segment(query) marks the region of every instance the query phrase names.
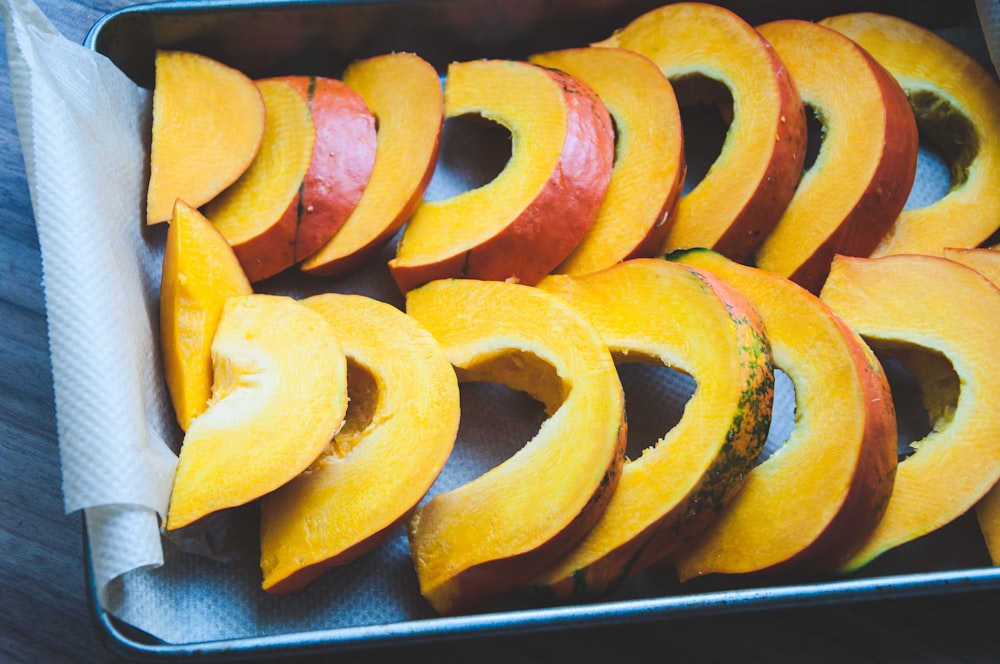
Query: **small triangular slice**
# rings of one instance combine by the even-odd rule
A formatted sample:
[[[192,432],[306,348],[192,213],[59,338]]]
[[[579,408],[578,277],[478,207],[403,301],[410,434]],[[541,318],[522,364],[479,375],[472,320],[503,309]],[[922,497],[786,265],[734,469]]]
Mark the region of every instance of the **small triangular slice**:
[[[873,259],[836,257],[820,296],[878,352],[899,356],[905,367],[915,348],[929,351],[936,367],[950,364],[959,385],[956,404],[935,420],[933,430],[921,440],[914,454],[899,462],[894,487],[883,518],[858,552],[840,567],[845,571],[856,570],[885,552],[945,525],[974,506],[1000,480],[1000,419],[985,415],[1000,399],[1000,377],[994,333],[1000,325],[1000,291],[981,274],[957,262],[940,257],[914,254],[896,254]]]
[[[170,220],[176,199],[181,198],[193,207],[199,207],[215,197],[240,177],[256,156],[263,137],[266,112],[262,96],[253,81],[239,71],[210,58],[190,52],[163,50],[156,53],[149,185],[147,195],[147,224],[155,224]]]
[[[178,199],[168,231],[163,258],[160,293],[160,341],[164,374],[178,423],[183,430],[187,429],[192,419],[204,411],[210,398],[212,381],[211,345],[225,301],[231,296],[251,294],[252,288],[230,245],[209,220],[194,208]]]
[[[291,298],[275,295],[253,294],[227,299],[212,345],[214,381],[212,398],[203,414],[193,420],[184,437],[172,489],[166,527],[173,531],[215,512],[251,502],[293,479],[318,457],[341,426],[347,408],[346,358],[331,326],[321,314]]]

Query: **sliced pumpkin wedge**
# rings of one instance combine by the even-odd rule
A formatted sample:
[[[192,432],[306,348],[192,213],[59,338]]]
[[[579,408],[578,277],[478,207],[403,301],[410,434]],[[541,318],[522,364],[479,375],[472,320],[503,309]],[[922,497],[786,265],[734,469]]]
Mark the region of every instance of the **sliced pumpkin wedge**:
[[[161,272],[160,301],[160,341],[164,374],[179,426],[185,431],[193,418],[204,411],[211,397],[212,373],[211,345],[226,301],[230,296],[252,294],[252,287],[231,247],[214,225],[197,210],[178,199],[167,234]]]
[[[872,256],[906,253],[941,255],[944,247],[976,247],[988,239],[1000,226],[1000,134],[995,130],[1000,124],[1000,84],[988,70],[960,49],[932,31],[897,17],[871,12],[859,12],[830,17],[819,22],[843,33],[864,48],[897,79],[907,94],[921,134],[935,144],[949,163],[951,171],[951,188],[943,197],[925,206],[904,209]]]
[[[299,192],[311,162],[316,133],[310,110],[306,100],[287,82],[277,79],[268,79],[257,83],[265,100],[267,119],[264,138],[259,152],[246,172],[231,186],[205,206],[204,212],[231,244],[250,280],[256,282],[275,275],[294,264],[299,222]]]
[[[591,86],[605,105],[613,120],[616,134],[615,159],[607,192],[592,226],[580,243],[554,271],[569,274],[592,272],[632,258],[656,256],[673,222],[686,171],[683,135],[679,108],[671,84],[655,63],[638,53],[624,49],[587,47],[541,53],[531,57],[531,62],[564,71]]]
[[[785,444],[752,470],[738,496],[703,533],[671,558],[681,581],[709,573],[738,574],[760,572],[811,573],[832,571],[866,539],[882,516],[892,490],[897,462],[897,436],[895,410],[887,379],[881,365],[864,341],[815,295],[786,278],[765,270],[740,265],[708,250],[693,250],[669,255],[671,259],[713,272],[748,296],[762,317],[777,365],[791,380],[795,395],[795,424]]]
[[[604,514],[592,531],[566,556],[532,579],[530,585],[560,598],[601,593],[651,563],[662,559],[713,521],[741,487],[764,444],[770,426],[774,380],[771,351],[760,317],[746,297],[714,275],[658,259],[635,259],[595,273],[577,276],[551,275],[540,282],[538,287],[566,301],[595,325],[618,362],[658,363],[691,375],[698,385],[679,423],[637,459],[626,462],[619,484]]]
[[[992,560],[995,565],[1000,565],[1000,486],[994,486],[986,496],[976,504],[976,516]],[[1000,288],[1000,250],[983,248],[966,249],[960,248],[944,248],[944,256],[974,269]],[[921,381],[921,388],[926,394],[943,391],[929,399],[925,395],[925,403],[946,404],[950,408],[957,400],[959,385],[954,380],[942,381]],[[928,412],[933,422],[941,416],[940,409]]]
[[[517,588],[563,554],[594,526],[618,483],[626,439],[623,391],[610,353],[596,329],[560,299],[533,287],[505,282],[460,279],[435,281],[407,292],[407,311],[432,332],[455,368],[460,381],[488,381],[524,391],[543,403],[549,416],[536,435],[509,459],[459,488],[438,494],[417,510],[409,524],[410,547],[422,594],[440,614],[463,613]]]
[[[194,207],[199,207],[216,196],[239,178],[255,158],[263,138],[266,113],[263,98],[253,81],[237,70],[205,56],[184,51],[162,50],[156,54],[149,184],[147,194],[147,224],[167,222],[171,217],[175,201],[179,198]]]
[[[411,53],[400,52],[376,56],[354,62],[344,72],[342,80],[362,97],[376,119],[376,153],[368,182],[351,214],[334,236],[301,264],[301,269],[308,274],[326,276],[340,275],[360,267],[378,250],[390,241],[418,206],[432,177],[439,149],[443,122],[443,97],[438,73],[430,63]]]
[[[348,564],[386,539],[406,519],[440,473],[453,447],[459,424],[459,388],[453,367],[431,334],[412,318],[393,306],[365,296],[326,293],[307,298],[302,303],[321,313],[335,330],[346,355],[349,404],[344,425],[321,456],[302,474],[261,501],[261,564],[264,590],[281,595],[300,589],[329,568]]]
[[[321,314],[286,296],[254,294],[227,298],[212,344],[213,376],[212,398],[203,414],[193,419],[184,437],[170,499],[166,527],[173,531],[215,512],[248,503],[278,488],[302,472],[321,454],[342,423],[347,406],[346,358],[331,326]]]
[[[1000,403],[1000,375],[995,371],[997,350],[992,333],[1000,326],[1000,291],[977,271],[942,257],[902,254],[869,259],[836,257],[820,296],[878,352],[899,356],[904,365],[915,347],[941,357],[940,367],[949,363],[960,388],[955,406],[937,418],[932,431],[920,441],[914,453],[899,463],[894,487],[883,517],[863,546],[840,567],[847,572],[858,569],[883,553],[945,525],[975,505],[1000,480],[1000,419],[984,416],[994,403]]]

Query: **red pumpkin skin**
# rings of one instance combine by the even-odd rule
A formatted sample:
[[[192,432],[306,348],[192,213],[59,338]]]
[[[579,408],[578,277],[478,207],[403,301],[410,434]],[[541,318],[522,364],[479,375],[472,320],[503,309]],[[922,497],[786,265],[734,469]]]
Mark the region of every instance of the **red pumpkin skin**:
[[[325,77],[297,76],[286,79],[308,101],[316,131],[313,155],[299,195],[293,202],[297,210],[298,223],[295,238],[295,262],[300,262],[320,249],[343,225],[358,203],[371,174],[375,159],[376,143],[375,120],[363,98],[343,82]]]

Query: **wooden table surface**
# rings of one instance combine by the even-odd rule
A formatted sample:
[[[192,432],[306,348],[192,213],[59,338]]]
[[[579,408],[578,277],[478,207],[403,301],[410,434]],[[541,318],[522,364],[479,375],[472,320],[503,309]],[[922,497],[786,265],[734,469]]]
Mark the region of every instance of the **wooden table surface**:
[[[49,664],[117,661],[102,645],[89,613],[83,566],[81,515],[63,512],[39,250],[19,142],[14,125],[9,77],[6,65],[0,71],[0,342],[2,394],[0,398],[0,515],[0,555],[0,662]],[[505,638],[429,645],[389,652],[376,651],[342,657],[336,661],[396,661],[403,657],[437,657],[444,661],[549,662],[629,661],[651,652],[656,658],[695,662],[1000,662],[1000,592],[974,592],[948,595],[757,612]],[[68,38],[80,42],[99,16],[124,4],[121,0],[41,0],[38,4]]]

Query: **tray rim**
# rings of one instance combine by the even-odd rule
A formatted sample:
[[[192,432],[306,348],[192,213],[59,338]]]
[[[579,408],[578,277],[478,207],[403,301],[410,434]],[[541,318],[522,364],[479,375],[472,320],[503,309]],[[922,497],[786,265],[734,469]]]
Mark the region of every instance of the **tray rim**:
[[[434,640],[487,638],[501,635],[522,635],[547,631],[742,613],[916,597],[925,597],[1000,589],[1000,567],[977,567],[769,585],[746,588],[644,598],[603,601],[467,615],[406,620],[392,623],[335,628],[262,636],[182,643],[163,642],[155,637],[140,639],[140,631],[123,623],[101,605],[92,562],[85,518],[82,533],[85,581],[92,624],[108,651],[134,661],[171,661],[178,658],[213,661],[280,656],[340,653],[420,644]],[[143,14],[303,8],[336,5],[396,4],[412,0],[225,0],[157,0],[121,7],[103,15],[90,27],[82,45],[97,52],[97,40],[103,27],[125,15]]]
[[[212,661],[294,655],[326,654],[414,645],[431,641],[485,638],[501,635],[523,635],[555,630],[607,626],[791,608],[805,608],[879,600],[900,599],[1000,589],[1000,567],[986,567],[886,575],[645,598],[409,620],[391,623],[336,628],[262,636],[184,643],[167,643],[151,637],[147,643],[119,626],[119,621],[101,606],[91,564],[90,550],[84,523],[83,542],[86,582],[92,621],[107,649],[120,656],[147,661],[171,661],[178,658]]]

